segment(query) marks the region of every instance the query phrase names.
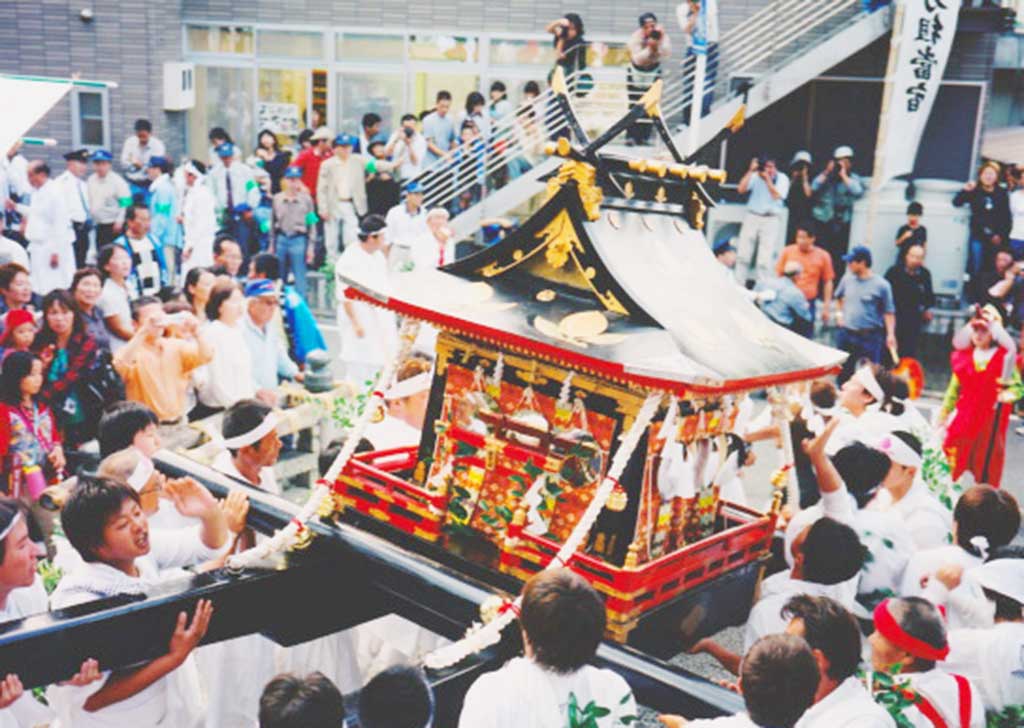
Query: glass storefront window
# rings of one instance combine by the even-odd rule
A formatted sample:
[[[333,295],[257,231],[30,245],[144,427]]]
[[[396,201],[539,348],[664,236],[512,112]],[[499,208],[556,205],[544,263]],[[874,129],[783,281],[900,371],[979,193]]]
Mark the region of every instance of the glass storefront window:
[[[425,61],[465,62],[474,63],[478,61],[478,40],[473,37],[452,36],[443,34],[420,34],[410,36],[408,57],[410,60]]]
[[[208,137],[209,130],[214,127],[223,127],[241,147],[243,158],[248,156],[254,147],[255,132],[253,115],[255,91],[255,75],[252,69],[202,66],[196,66],[196,93],[197,105],[189,114],[189,151],[194,158],[207,161],[210,155]]]
[[[265,56],[295,58],[318,59],[323,56],[323,37],[321,33],[311,32],[273,31],[259,30],[257,41],[258,55]]]
[[[424,110],[434,109],[437,91],[446,90],[452,94],[452,114],[457,117],[464,113],[466,97],[470,92],[479,90],[479,76],[472,74],[468,74],[425,72],[417,72],[414,76],[414,91],[413,105],[414,113]]]
[[[187,44],[190,52],[205,53],[253,54],[253,31],[250,27],[210,26],[201,26],[189,25],[187,29]]]
[[[368,61],[387,60],[400,62],[404,60],[405,50],[404,36],[398,35],[385,35],[354,33],[338,33],[336,40],[336,56],[338,60]]]
[[[540,40],[526,40],[490,39],[489,60],[490,64],[511,65],[539,65],[549,67],[553,65],[557,57],[550,39]]]
[[[339,123],[337,131],[343,131],[357,135],[361,130],[360,123],[363,115],[370,112],[377,113],[383,120],[383,131],[387,133],[397,128],[402,114],[406,111],[403,105],[404,97],[403,78],[401,74],[348,72],[338,74],[338,115]]]
[[[307,124],[309,72],[304,70],[260,69],[258,75],[258,87],[256,121],[256,130],[269,129],[279,136],[279,142],[290,143]]]
[[[630,59],[627,46],[622,43],[598,42],[589,43],[587,58],[588,66],[593,67],[629,67]]]

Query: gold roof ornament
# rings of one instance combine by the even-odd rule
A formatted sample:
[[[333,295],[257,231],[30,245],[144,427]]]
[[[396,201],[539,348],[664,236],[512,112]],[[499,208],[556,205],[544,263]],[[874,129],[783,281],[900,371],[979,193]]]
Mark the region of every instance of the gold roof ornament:
[[[663,79],[657,79],[638,101],[643,105],[645,111],[649,117],[660,117],[661,113],[660,104],[663,86]]]
[[[551,199],[568,181],[575,181],[584,210],[589,220],[596,221],[600,216],[600,207],[603,200],[603,191],[596,183],[596,168],[588,163],[570,159],[563,163],[560,167],[557,174],[548,180],[546,191],[546,200]]]

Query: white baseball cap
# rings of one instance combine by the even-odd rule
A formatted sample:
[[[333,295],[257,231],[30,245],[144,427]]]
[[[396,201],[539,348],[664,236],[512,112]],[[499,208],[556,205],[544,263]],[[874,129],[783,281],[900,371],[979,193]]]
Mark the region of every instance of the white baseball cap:
[[[805,150],[801,150],[796,152],[791,162],[791,166],[795,165],[799,163],[804,163],[811,164],[813,160],[811,153]]]
[[[851,158],[854,156],[854,152],[851,146],[843,145],[836,148],[833,155],[834,159]]]

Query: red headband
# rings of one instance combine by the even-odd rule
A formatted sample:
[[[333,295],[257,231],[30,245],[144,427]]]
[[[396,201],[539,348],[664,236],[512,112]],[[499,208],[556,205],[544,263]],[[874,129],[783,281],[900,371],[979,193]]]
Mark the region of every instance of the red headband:
[[[874,611],[873,618],[875,629],[890,642],[907,653],[916,658],[938,662],[944,661],[949,653],[949,645],[937,648],[906,633],[893,617],[888,608],[890,600],[886,599],[878,605]]]

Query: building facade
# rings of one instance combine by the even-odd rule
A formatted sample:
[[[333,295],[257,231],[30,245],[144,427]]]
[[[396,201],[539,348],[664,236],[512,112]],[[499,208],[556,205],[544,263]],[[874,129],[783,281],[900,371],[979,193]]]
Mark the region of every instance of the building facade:
[[[555,56],[544,25],[565,12],[579,11],[585,20],[590,72],[597,78],[624,79],[628,63],[625,42],[641,11],[655,11],[676,45],[667,82],[675,81],[685,42],[676,19],[676,3],[656,0],[638,5],[596,0],[586,4],[516,0],[503,4],[472,0],[430,0],[416,4],[397,0],[161,0],[15,0],[4,4],[8,22],[0,26],[0,71],[114,81],[116,89],[76,89],[33,130],[33,135],[57,138],[60,150],[73,146],[108,147],[117,154],[136,117],[149,117],[174,158],[187,154],[205,159],[208,153],[207,131],[221,125],[246,149],[252,149],[258,129],[272,127],[285,138],[318,121],[354,132],[363,113],[377,111],[392,128],[404,112],[417,113],[431,106],[437,89],[450,89],[458,109],[469,90],[486,91],[493,80],[504,80],[514,101],[528,79],[544,84]],[[820,158],[839,142],[856,145],[862,172],[869,173],[888,46],[886,37],[856,51],[836,47],[834,68],[750,120],[750,130],[717,153],[733,174],[767,143],[780,158],[804,147]],[[923,143],[917,175],[961,179],[970,174],[986,124],[1021,123],[1021,74],[996,70],[996,34],[959,31],[934,115]],[[182,111],[164,111],[164,63],[195,63],[196,107]],[[771,8],[770,0],[719,0],[722,34]],[[764,35],[779,31],[766,23]]]

